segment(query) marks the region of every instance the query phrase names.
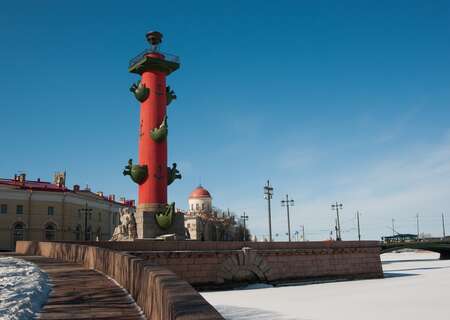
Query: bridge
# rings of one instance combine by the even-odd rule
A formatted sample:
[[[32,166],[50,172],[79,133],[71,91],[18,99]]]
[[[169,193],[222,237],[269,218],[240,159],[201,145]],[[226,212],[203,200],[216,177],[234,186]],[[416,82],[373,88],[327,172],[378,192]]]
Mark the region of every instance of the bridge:
[[[450,240],[424,240],[422,241],[416,241],[394,242],[381,242],[381,253],[386,253],[402,249],[419,249],[426,250],[438,253],[440,253],[440,260],[450,260]]]

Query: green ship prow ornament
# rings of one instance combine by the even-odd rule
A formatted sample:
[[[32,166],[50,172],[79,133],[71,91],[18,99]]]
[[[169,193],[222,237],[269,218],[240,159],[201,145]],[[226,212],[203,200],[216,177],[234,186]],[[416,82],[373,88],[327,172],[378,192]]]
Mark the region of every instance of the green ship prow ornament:
[[[133,165],[132,160],[133,159],[129,159],[128,163],[129,164],[125,166],[125,170],[123,171],[123,175],[129,175],[134,182],[138,184],[140,184],[144,183],[148,176],[148,170],[146,165]]]
[[[166,208],[163,212],[159,212],[155,214],[155,220],[159,227],[164,230],[168,229],[172,225],[175,212],[175,204],[174,202],[166,206]]]
[[[158,143],[164,141],[167,137],[168,133],[168,129],[167,116],[165,116],[161,124],[158,128],[154,128],[150,133],[151,137],[154,141]]]
[[[149,89],[139,80],[130,87],[130,91],[134,94],[135,97],[138,101],[143,102],[147,99],[150,93],[150,89]]]

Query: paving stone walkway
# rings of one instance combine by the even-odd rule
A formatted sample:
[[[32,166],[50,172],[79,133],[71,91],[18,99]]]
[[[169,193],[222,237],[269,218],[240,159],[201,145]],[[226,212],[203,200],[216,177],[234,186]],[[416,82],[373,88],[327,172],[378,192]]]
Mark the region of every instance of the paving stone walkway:
[[[135,303],[125,291],[111,280],[100,273],[96,271],[87,269],[78,264],[65,262],[38,256],[15,256],[37,264],[44,271],[48,273],[52,283],[52,290],[46,304],[39,315],[38,319],[121,319],[125,320],[144,319]]]

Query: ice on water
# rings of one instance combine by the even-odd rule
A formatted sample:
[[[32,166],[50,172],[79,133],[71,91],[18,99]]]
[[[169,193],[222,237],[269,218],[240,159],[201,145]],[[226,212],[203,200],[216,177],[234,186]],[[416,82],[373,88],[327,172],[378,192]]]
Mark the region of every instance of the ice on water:
[[[259,288],[251,290],[236,290],[216,292],[206,292],[201,294],[228,320],[253,320],[268,319],[291,320],[295,319],[322,320],[375,320],[406,319],[410,320],[437,319],[450,319],[450,314],[448,310],[448,296],[447,292],[450,287],[450,260],[439,260],[439,254],[423,251],[412,251],[408,252],[391,253],[382,255],[383,267],[385,278],[379,279],[339,282],[268,288]]]

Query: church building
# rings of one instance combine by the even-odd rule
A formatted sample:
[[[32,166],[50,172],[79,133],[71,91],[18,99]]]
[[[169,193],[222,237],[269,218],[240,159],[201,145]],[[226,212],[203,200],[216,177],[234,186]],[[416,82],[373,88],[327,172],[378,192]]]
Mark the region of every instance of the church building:
[[[219,210],[213,207],[212,202],[212,197],[208,190],[200,185],[193,190],[189,196],[188,201],[189,208],[185,215],[185,222],[186,238],[191,240],[212,241],[224,241],[231,240],[238,241],[240,233],[240,226],[236,221],[235,217]]]

